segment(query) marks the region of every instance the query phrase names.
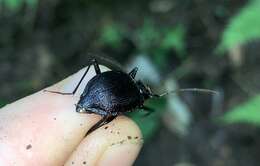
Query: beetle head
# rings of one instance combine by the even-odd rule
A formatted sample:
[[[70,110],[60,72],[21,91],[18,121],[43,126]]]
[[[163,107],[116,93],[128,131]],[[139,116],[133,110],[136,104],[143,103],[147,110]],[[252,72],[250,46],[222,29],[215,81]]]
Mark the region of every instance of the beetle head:
[[[85,113],[86,111],[86,109],[80,104],[75,104],[76,108],[76,112],[81,113]]]
[[[159,96],[155,94],[151,91],[150,87],[144,84],[142,83],[144,82],[138,81],[136,82],[139,89],[140,93],[144,98],[145,100],[149,98],[156,97],[157,97]]]

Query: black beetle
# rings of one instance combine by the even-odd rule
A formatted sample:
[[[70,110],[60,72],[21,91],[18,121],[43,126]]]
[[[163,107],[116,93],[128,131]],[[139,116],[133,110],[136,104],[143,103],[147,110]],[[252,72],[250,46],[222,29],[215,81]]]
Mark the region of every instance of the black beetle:
[[[119,115],[124,113],[133,111],[137,108],[150,112],[154,111],[152,109],[143,105],[145,100],[154,97],[160,97],[170,93],[168,92],[161,95],[154,94],[149,87],[144,85],[140,80],[136,81],[135,76],[138,70],[137,66],[128,73],[121,71],[111,71],[101,72],[99,65],[94,58],[91,63],[86,70],[72,93],[67,93],[45,90],[52,93],[56,93],[64,95],[74,95],[89,70],[91,65],[93,65],[95,70],[96,74],[92,79],[90,79],[80,97],[80,99],[76,105],[76,111],[80,113],[94,113],[102,116],[102,119],[98,122],[89,130],[87,134],[91,132],[105,124],[109,123],[112,120]],[[211,90],[191,88],[189,89],[180,89],[175,91],[201,91],[212,92]]]

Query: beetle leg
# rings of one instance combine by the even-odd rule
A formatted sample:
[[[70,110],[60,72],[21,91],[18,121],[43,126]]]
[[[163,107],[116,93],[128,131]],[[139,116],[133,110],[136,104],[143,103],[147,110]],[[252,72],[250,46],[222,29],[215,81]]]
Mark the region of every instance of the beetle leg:
[[[96,108],[92,107],[86,107],[88,108],[83,109],[85,108],[81,109],[80,110],[80,111],[75,110],[79,113],[94,113],[99,115],[104,116],[108,114],[107,112],[101,109]]]
[[[48,92],[53,93],[64,95],[74,95],[78,89],[83,80],[88,72],[92,64],[93,66],[94,64],[94,67],[96,74],[100,74],[101,72],[101,71],[97,62],[96,59],[93,59],[91,62],[91,63],[87,68],[80,80],[77,85],[73,91],[74,92],[69,93],[59,92],[58,91],[44,90],[44,92]]]
[[[93,58],[92,63],[94,66],[95,71],[97,75],[102,73],[101,72],[101,71],[98,63],[96,59],[94,59]]]
[[[73,93],[68,93],[64,92],[66,93],[62,92],[55,91],[47,90],[43,90],[43,92],[48,92],[57,94],[66,95],[73,95]]]
[[[136,67],[132,69],[128,74],[130,77],[134,79],[138,70],[138,68]]]
[[[101,72],[101,71],[97,62],[96,59],[93,59],[91,63],[88,67],[83,75],[80,80],[76,87],[72,93],[73,94],[75,94],[81,83],[85,77],[89,70],[91,65],[94,65],[94,67],[96,74],[100,74]]]
[[[109,114],[104,116],[103,116],[101,120],[96,123],[95,125],[90,128],[90,130],[88,130],[88,131],[85,136],[85,137],[92,132],[97,129],[106,124],[110,122],[114,119],[116,118],[116,116],[112,116]]]
[[[48,92],[53,93],[64,95],[74,95],[79,87],[84,78],[88,72],[90,68],[91,65],[89,65],[81,78],[79,82],[73,91],[73,92],[68,93],[60,92],[56,91],[44,90],[44,92]]]
[[[155,111],[155,110],[149,107],[145,106],[142,106],[139,108],[143,110],[147,112],[146,113],[144,116],[148,116]]]
[[[83,75],[80,80],[76,87],[72,93],[73,94],[75,94],[81,83],[85,77],[89,70],[92,64],[93,66],[94,64],[94,67],[96,74],[100,74],[101,72],[101,71],[97,62],[96,59],[93,59],[91,63],[88,67]]]

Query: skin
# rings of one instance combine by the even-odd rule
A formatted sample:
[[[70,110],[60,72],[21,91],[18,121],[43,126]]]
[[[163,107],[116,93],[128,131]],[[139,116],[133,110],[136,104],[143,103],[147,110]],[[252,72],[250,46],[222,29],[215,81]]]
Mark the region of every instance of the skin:
[[[92,66],[83,83],[75,95],[62,95],[40,91],[36,93],[19,100],[0,109],[0,165],[11,166],[22,166],[35,165],[39,166],[80,165],[86,165],[90,166],[95,165],[101,166],[105,165],[124,166],[129,166],[133,164],[142,146],[142,135],[137,125],[131,120],[124,116],[119,116],[114,120],[108,124],[101,127],[85,137],[86,132],[101,118],[99,115],[91,114],[80,114],[75,111],[75,105],[78,101],[81,94],[88,80],[92,78],[95,74]],[[65,92],[71,92],[83,74],[84,68],[82,70],[60,82],[45,89]],[[109,69],[101,66],[102,72]]]

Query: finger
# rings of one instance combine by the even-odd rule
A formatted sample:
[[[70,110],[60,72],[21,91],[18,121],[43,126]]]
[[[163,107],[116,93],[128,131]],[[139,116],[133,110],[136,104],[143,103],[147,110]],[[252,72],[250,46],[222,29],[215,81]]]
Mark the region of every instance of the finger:
[[[79,99],[78,95],[82,93],[82,91],[88,80],[92,78],[95,74],[93,67],[92,66],[77,94],[73,96],[71,95],[62,95],[41,91],[30,96],[24,98],[6,106],[0,110],[0,165],[17,165],[21,166],[26,165],[50,166],[55,165],[62,165],[66,160],[73,150],[80,142],[83,139],[86,131],[93,126],[101,117],[93,114],[80,114],[75,112],[75,105]],[[83,74],[84,70],[82,70],[52,87],[46,88],[49,90],[56,90],[64,92],[71,92]],[[109,69],[105,68],[101,68],[103,71]]]
[[[109,165],[118,166],[128,166],[132,165],[136,158],[139,152],[143,142],[141,133],[138,127],[130,119],[123,116],[119,116],[114,120],[106,125],[96,130],[83,140],[77,148],[70,157],[68,161],[66,162],[65,166],[74,165],[94,165],[105,166]]]

